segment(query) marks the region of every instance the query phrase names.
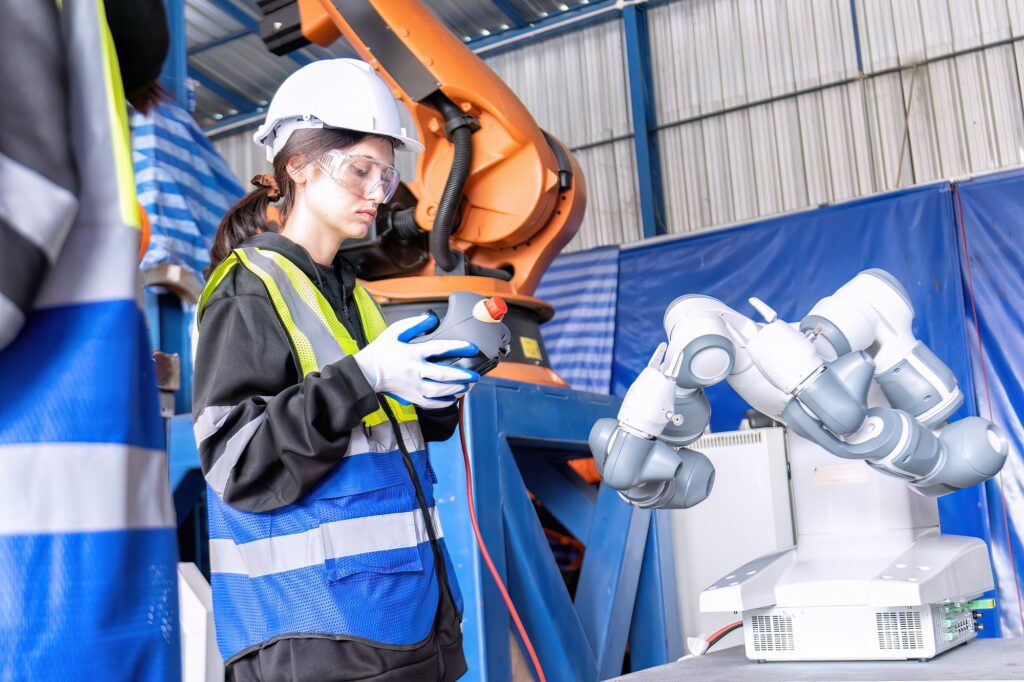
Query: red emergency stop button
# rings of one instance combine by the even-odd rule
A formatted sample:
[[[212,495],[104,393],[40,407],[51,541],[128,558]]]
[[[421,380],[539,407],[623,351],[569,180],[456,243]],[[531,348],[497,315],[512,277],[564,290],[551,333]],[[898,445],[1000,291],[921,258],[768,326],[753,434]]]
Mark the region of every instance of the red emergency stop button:
[[[507,304],[505,302],[501,297],[495,296],[484,301],[484,305],[493,320],[498,321],[502,320],[508,310]]]

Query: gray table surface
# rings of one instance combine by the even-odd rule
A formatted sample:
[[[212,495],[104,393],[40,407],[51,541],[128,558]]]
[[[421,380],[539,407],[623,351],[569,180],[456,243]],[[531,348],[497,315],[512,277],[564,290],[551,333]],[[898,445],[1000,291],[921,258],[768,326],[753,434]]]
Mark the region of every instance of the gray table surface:
[[[927,662],[913,661],[881,662],[791,662],[754,663],[747,659],[742,646],[728,649],[634,673],[615,679],[631,682],[665,682],[683,680],[698,682],[832,682],[936,681],[1024,680],[1024,639],[976,639],[942,654]]]

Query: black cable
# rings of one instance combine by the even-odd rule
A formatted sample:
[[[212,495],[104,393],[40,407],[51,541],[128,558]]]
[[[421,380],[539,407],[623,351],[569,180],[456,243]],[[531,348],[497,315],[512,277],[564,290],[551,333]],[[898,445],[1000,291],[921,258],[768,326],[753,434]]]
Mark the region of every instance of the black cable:
[[[439,92],[433,97],[431,102],[445,118],[446,128],[454,147],[454,158],[449,176],[437,209],[429,240],[431,254],[439,267],[446,272],[453,271],[459,262],[453,254],[449,242],[465,183],[470,171],[472,152],[471,136],[473,131],[472,119],[468,117],[450,100]]]
[[[743,624],[741,620],[720,630],[714,634],[712,638],[708,640],[705,651],[706,653],[709,649],[728,635],[738,629],[742,628]]]

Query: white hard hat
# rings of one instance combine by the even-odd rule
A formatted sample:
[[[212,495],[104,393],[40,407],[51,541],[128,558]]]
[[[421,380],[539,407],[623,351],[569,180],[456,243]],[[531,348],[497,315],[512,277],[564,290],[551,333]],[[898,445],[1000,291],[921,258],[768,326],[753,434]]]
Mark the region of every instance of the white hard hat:
[[[314,62],[303,67],[292,74],[281,84],[270,103],[265,122],[253,136],[254,142],[267,148],[267,159],[271,162],[295,130],[313,128],[340,128],[389,137],[404,144],[405,149],[416,152],[424,151],[423,145],[408,135],[399,118],[398,104],[387,84],[379,77],[367,63],[356,59],[333,59]]]

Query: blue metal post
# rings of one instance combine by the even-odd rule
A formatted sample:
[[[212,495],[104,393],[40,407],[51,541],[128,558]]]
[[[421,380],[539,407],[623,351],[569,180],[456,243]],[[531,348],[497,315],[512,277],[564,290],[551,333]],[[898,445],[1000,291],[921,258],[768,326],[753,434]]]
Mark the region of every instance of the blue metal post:
[[[164,0],[167,15],[169,32],[169,49],[161,74],[161,84],[174,98],[179,105],[187,108],[187,61],[185,15],[185,0]]]
[[[629,5],[623,9],[623,18],[629,87],[641,213],[641,222],[645,238],[666,233],[664,218],[664,199],[661,186],[660,156],[658,152],[652,75],[651,71],[649,41],[645,8],[638,5]]]
[[[595,509],[589,538],[585,540],[586,552],[575,599],[576,609],[596,658],[598,679],[606,679],[620,674],[633,612],[642,563],[639,559],[644,553],[651,515],[650,510],[634,507],[622,501],[617,490],[602,484]]]
[[[850,0],[851,19],[852,25],[854,43],[858,74],[864,74],[862,51],[860,37],[856,4],[856,0]]]
[[[679,659],[683,654],[682,631],[678,604],[675,565],[671,529],[671,513],[667,510],[657,510],[652,515],[629,636],[631,666],[633,670],[644,669]]]

